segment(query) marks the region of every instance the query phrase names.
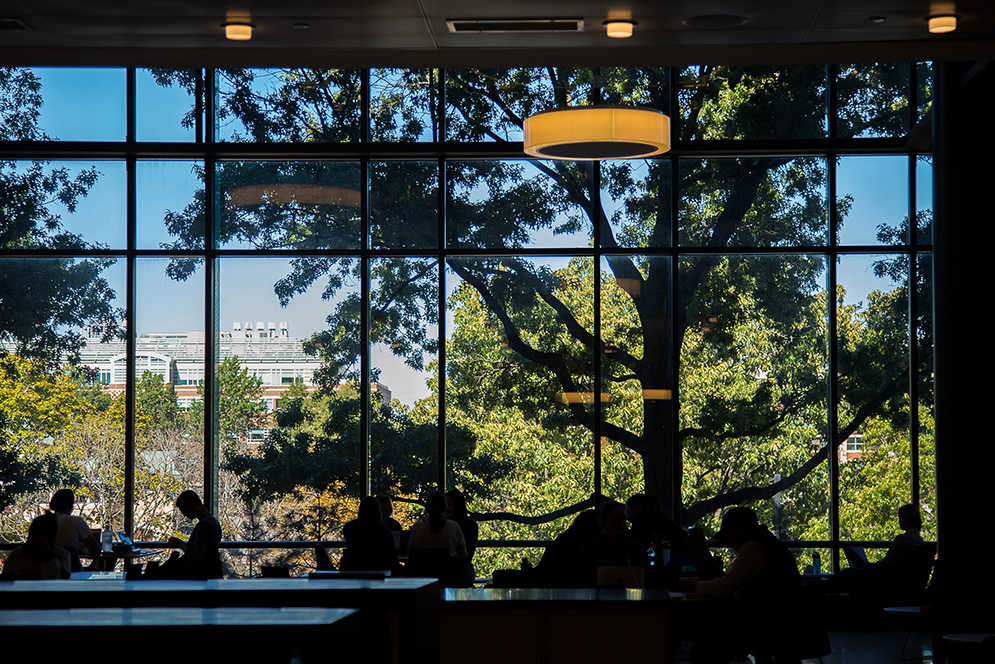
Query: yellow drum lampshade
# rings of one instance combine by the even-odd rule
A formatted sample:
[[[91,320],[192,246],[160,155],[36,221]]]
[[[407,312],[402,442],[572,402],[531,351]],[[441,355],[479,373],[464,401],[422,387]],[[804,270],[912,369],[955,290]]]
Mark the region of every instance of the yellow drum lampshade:
[[[527,154],[541,158],[584,161],[593,160],[639,158],[667,152],[670,148],[670,121],[668,116],[656,109],[613,106],[577,106],[546,111],[532,116],[524,120],[524,149]]]

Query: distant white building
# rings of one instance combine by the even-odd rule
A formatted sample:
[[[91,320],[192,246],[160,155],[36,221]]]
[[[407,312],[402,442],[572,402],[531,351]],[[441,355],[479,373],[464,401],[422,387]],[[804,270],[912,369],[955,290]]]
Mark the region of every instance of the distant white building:
[[[311,390],[316,389],[313,379],[314,372],[322,365],[319,359],[304,354],[301,340],[290,336],[287,323],[235,322],[230,331],[222,331],[218,338],[220,359],[237,356],[242,368],[262,381],[262,398],[270,411],[274,410],[278,401],[295,382],[301,382]],[[136,338],[135,376],[140,377],[147,371],[161,376],[174,386],[180,406],[185,408],[199,398],[196,388],[206,373],[205,350],[205,331],[189,331],[184,333],[147,333]],[[96,370],[107,392],[115,395],[124,392],[126,384],[126,350],[124,341],[101,342],[99,336],[92,336],[81,351],[81,364]],[[391,398],[390,389],[376,381],[372,390],[388,403]]]

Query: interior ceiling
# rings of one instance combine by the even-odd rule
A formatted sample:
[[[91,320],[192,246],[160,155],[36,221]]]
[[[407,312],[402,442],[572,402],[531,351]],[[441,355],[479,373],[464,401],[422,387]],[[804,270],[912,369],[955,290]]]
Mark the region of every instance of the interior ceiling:
[[[510,0],[483,2],[476,0],[369,0],[365,2],[333,0],[249,0],[224,2],[209,0],[0,0],[0,63],[7,65],[261,66],[427,66],[448,67],[529,65],[673,65],[699,63],[853,62],[867,60],[987,60],[995,57],[995,0],[750,0]],[[582,19],[582,31],[564,34],[545,31],[454,34],[446,23],[454,19]],[[929,35],[925,20],[932,15],[951,13],[960,17],[956,32],[943,35]],[[608,39],[602,22],[611,17],[635,20],[634,35],[629,39]],[[225,40],[223,23],[243,19],[255,25],[252,41],[240,42]],[[743,20],[735,21],[690,18],[734,16]]]

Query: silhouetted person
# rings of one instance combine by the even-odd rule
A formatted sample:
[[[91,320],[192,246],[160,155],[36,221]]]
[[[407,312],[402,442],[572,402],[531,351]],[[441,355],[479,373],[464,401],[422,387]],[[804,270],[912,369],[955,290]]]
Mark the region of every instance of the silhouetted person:
[[[56,545],[55,540],[58,526],[55,514],[47,512],[33,520],[29,526],[27,538],[23,545],[12,550],[5,559],[2,572],[4,576],[20,579],[68,579],[71,571],[71,562],[69,552],[65,549]]]
[[[72,489],[60,489],[55,492],[50,501],[50,508],[55,513],[58,527],[55,539],[55,544],[64,548],[70,553],[72,571],[81,571],[79,555],[86,552],[93,561],[99,560],[101,551],[100,546],[89,525],[82,517],[72,515],[76,498]]]
[[[865,560],[855,560],[849,555],[852,567],[841,571],[833,580],[833,589],[842,592],[847,592],[873,601],[878,604],[885,603],[903,604],[920,602],[931,570],[934,548],[923,541],[920,533],[922,525],[919,509],[915,505],[905,504],[898,509],[899,526],[903,532],[894,538],[886,554],[881,560],[872,563]]]
[[[219,522],[206,508],[197,494],[191,490],[186,490],[179,495],[175,505],[186,518],[197,519],[197,523],[187,543],[173,536],[168,541],[168,545],[179,549],[184,553],[179,558],[164,565],[163,573],[169,577],[202,580],[224,577],[219,550],[222,537],[222,530]]]
[[[391,532],[399,532],[403,529],[400,523],[392,517],[393,511],[392,499],[386,495],[379,495],[376,498],[380,505],[381,519],[384,525],[386,525]]]
[[[632,569],[641,568],[645,571],[648,564],[647,550],[644,545],[629,538],[626,524],[625,507],[621,503],[610,501],[602,505],[599,515],[603,532],[596,540],[582,549],[578,558],[577,575],[577,583],[582,587],[593,587],[597,585],[598,567],[627,567]],[[637,572],[633,571],[634,579]]]
[[[547,546],[539,563],[535,568],[533,573],[534,585],[541,587],[571,587],[575,586],[579,558],[582,550],[601,536],[602,532],[601,523],[594,509],[579,513],[570,526]]]
[[[408,546],[410,570],[415,574],[424,573],[437,577],[446,586],[469,586],[473,579],[466,577],[466,570],[460,563],[466,560],[467,554],[465,539],[459,525],[454,521],[446,518],[446,496],[438,491],[433,491],[426,498],[426,517],[412,526]]]
[[[737,556],[723,575],[711,580],[682,579],[681,586],[683,590],[711,597],[738,597],[745,603],[731,612],[731,617],[714,625],[696,626],[693,636],[695,647],[692,660],[696,662],[724,662],[737,651],[774,656],[777,662],[798,660],[799,636],[803,630],[801,613],[797,607],[800,598],[801,582],[796,563],[790,551],[765,527],[759,524],[756,513],[748,507],[733,507],[723,517],[721,527],[714,539],[718,545],[732,547]]]
[[[663,513],[658,500],[654,497],[636,493],[626,501],[625,508],[626,517],[629,523],[629,538],[648,546],[663,541],[669,542],[674,548],[682,546],[686,535],[672,519]]]
[[[398,567],[398,560],[393,537],[389,529],[381,520],[381,504],[377,498],[369,496],[361,500],[356,518],[343,525],[343,537],[346,543],[339,565],[340,569],[346,571],[373,570],[383,570],[396,571]]]
[[[446,518],[455,521],[462,531],[467,551],[466,562],[471,563],[477,545],[479,530],[478,525],[470,516],[464,495],[458,488],[446,492]]]

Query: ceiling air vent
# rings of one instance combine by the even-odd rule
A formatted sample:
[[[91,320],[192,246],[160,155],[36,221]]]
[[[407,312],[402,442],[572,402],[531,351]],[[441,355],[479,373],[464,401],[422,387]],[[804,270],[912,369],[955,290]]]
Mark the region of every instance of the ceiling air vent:
[[[459,34],[466,33],[552,33],[583,32],[583,19],[447,19],[446,23],[450,32]]]
[[[22,20],[18,18],[0,17],[0,31],[17,30],[31,30],[32,28]]]

